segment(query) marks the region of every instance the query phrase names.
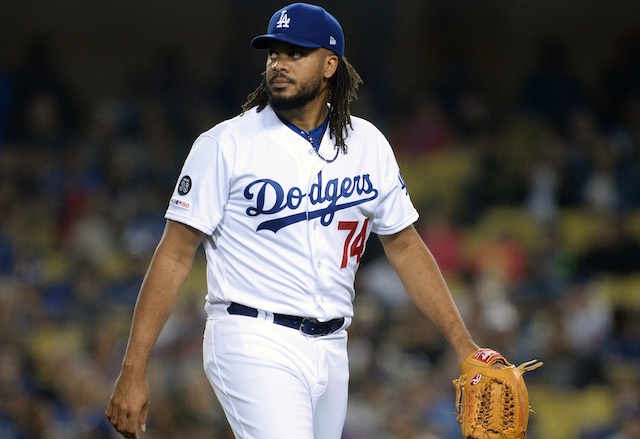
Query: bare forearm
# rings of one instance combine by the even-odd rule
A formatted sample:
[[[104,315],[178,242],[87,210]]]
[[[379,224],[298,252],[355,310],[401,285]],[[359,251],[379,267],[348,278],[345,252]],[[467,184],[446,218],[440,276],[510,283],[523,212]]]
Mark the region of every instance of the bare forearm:
[[[123,368],[140,369],[146,367],[153,348],[161,331],[175,306],[180,290],[190,270],[191,266],[180,265],[170,256],[160,252],[155,254],[141,288],[135,308],[127,350],[123,363]]]
[[[183,240],[188,242],[191,238],[189,230],[180,225],[170,224],[154,255],[142,284],[134,312],[129,340],[123,364],[123,370],[128,370],[144,372],[153,348],[161,331],[175,306],[181,289],[191,270],[198,237],[194,236],[193,243],[184,247],[175,245],[177,241]],[[179,235],[187,230],[187,235]]]

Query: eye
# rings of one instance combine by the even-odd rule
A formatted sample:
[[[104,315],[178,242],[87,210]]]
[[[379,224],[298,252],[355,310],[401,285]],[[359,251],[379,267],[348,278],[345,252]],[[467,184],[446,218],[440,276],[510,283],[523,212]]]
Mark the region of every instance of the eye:
[[[305,54],[305,52],[301,50],[297,49],[295,49],[290,52],[289,56],[294,59],[298,59],[302,58]]]

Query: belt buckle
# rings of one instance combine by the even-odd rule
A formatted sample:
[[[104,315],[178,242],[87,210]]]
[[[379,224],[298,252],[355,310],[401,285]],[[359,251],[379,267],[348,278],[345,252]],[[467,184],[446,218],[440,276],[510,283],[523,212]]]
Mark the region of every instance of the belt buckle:
[[[315,325],[321,323],[318,319],[305,317],[302,320],[299,326],[299,331],[308,336],[314,337],[318,337],[324,335],[326,335],[324,330],[321,330]],[[308,332],[304,332],[306,328]]]

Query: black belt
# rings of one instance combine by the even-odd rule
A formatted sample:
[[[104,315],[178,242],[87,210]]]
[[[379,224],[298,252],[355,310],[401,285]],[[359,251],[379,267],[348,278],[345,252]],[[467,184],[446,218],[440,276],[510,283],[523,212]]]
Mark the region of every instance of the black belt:
[[[340,329],[344,324],[345,318],[339,318],[323,322],[319,321],[314,318],[305,318],[296,316],[273,313],[274,318],[273,322],[277,324],[299,330],[306,335],[315,336],[322,336],[334,333]],[[240,315],[258,318],[258,310],[247,306],[236,303],[232,303],[227,309],[229,314],[236,315]]]

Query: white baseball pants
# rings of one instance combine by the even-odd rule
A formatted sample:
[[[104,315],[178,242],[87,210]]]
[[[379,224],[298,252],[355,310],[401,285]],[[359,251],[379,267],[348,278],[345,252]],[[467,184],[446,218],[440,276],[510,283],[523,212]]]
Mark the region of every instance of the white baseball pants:
[[[346,415],[349,376],[347,352],[347,332],[342,330],[327,336],[309,337],[294,329],[275,324],[261,312],[257,318],[227,314],[225,308],[221,308],[206,323],[203,350],[204,369],[237,439],[340,439]]]

